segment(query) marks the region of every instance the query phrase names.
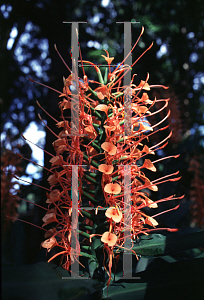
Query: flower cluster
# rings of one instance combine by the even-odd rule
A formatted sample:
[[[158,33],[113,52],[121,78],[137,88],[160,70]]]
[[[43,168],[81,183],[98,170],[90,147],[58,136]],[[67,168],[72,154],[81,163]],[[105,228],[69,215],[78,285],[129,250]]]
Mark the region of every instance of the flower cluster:
[[[154,133],[164,130],[169,126],[159,127],[168,117],[169,113],[158,122],[152,122],[154,116],[167,108],[169,99],[150,99],[148,93],[151,89],[160,87],[167,89],[163,86],[148,84],[149,74],[145,80],[141,80],[138,84],[134,83],[136,74],[132,75],[132,79],[128,87],[122,84],[125,74],[130,71],[137,61],[130,66],[126,65],[124,60],[112,72],[110,66],[114,58],[105,50],[106,55],[102,55],[108,64],[104,76],[98,66],[91,62],[82,60],[83,79],[77,78],[72,72],[64,81],[64,87],[62,92],[58,92],[60,99],[59,106],[61,113],[61,121],[53,119],[60,130],[59,134],[53,133],[57,139],[52,143],[56,153],[50,157],[51,166],[48,180],[50,187],[47,193],[47,200],[48,208],[43,219],[43,227],[47,228],[42,246],[49,251],[56,246],[60,247],[61,251],[51,257],[49,261],[62,254],[63,259],[63,267],[68,270],[74,261],[79,261],[79,256],[93,257],[93,240],[100,236],[101,246],[106,250],[108,257],[107,265],[109,270],[104,266],[109,276],[108,286],[111,279],[112,262],[117,249],[124,249],[125,239],[125,230],[128,230],[132,242],[141,234],[147,234],[152,230],[156,230],[158,223],[155,218],[144,213],[143,208],[157,208],[160,202],[176,199],[173,195],[153,202],[150,198],[150,192],[157,191],[160,184],[169,181],[176,181],[180,177],[175,177],[179,172],[151,181],[146,175],[146,169],[156,173],[156,163],[162,159],[152,161],[151,157],[155,154],[156,150],[164,148],[172,133],[166,136],[163,140],[152,146],[147,147],[147,142]],[[88,80],[85,70],[86,65],[93,66],[98,77],[98,81]],[[73,220],[73,194],[78,196],[78,228]],[[78,189],[73,188],[73,171],[78,178]],[[127,108],[130,112],[129,119],[124,123]],[[125,135],[125,127],[128,123],[130,134]],[[77,234],[81,235],[84,239],[78,243]],[[158,103],[160,108],[152,111],[153,106]],[[77,240],[75,248],[71,247],[73,239]],[[129,203],[125,203],[127,194],[130,196]],[[129,183],[125,183],[127,172],[129,177]],[[131,103],[127,104],[127,97],[131,97]],[[70,110],[74,112],[70,121]],[[77,174],[73,167],[78,165]],[[133,51],[139,40],[140,36],[132,49]],[[125,214],[125,210],[129,210],[129,215]],[[129,250],[136,254],[131,247]],[[79,119],[75,119],[78,113]],[[150,46],[139,58],[148,50]]]

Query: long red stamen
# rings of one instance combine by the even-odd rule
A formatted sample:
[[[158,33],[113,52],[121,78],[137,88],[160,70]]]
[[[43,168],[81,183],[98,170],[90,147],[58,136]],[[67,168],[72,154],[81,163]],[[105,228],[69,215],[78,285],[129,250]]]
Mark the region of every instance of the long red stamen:
[[[61,95],[63,95],[63,93],[53,88],[39,82],[32,80],[34,79],[29,78],[30,81],[38,84],[47,88],[56,92]]]
[[[54,47],[60,58],[69,71],[71,74],[72,72],[71,70],[64,60],[58,50],[56,45],[55,43]]]

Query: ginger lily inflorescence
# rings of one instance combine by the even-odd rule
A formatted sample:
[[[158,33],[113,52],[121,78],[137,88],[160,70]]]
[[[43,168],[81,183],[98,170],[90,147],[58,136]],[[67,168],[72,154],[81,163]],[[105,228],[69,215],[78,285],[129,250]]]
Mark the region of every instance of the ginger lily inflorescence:
[[[152,159],[156,151],[165,147],[172,133],[168,134],[165,138],[155,145],[147,147],[147,142],[155,132],[165,130],[168,126],[162,127],[169,114],[157,123],[151,122],[151,117],[167,107],[169,99],[150,99],[148,94],[151,89],[160,87],[167,89],[163,86],[152,85],[148,82],[149,75],[138,84],[133,83],[136,77],[135,73],[128,86],[123,86],[124,75],[132,69],[123,60],[113,71],[110,66],[114,60],[105,49],[106,55],[102,55],[108,65],[103,76],[100,68],[92,62],[81,60],[83,75],[83,79],[77,78],[72,72],[64,81],[64,87],[62,92],[58,92],[60,97],[59,106],[61,113],[60,120],[55,120],[56,126],[61,131],[57,134],[53,133],[57,139],[52,143],[56,153],[50,160],[51,165],[48,181],[51,189],[47,192],[47,200],[48,208],[43,219],[43,228],[46,229],[45,238],[41,245],[49,251],[57,245],[60,250],[49,259],[49,261],[60,255],[62,256],[62,266],[69,271],[71,264],[77,261],[81,264],[80,255],[97,260],[96,249],[103,249],[104,257],[104,267],[109,276],[108,285],[111,279],[111,273],[113,260],[120,251],[125,249],[125,230],[128,230],[132,244],[141,235],[157,230],[158,222],[154,216],[148,216],[142,209],[146,207],[153,209],[157,208],[160,202],[176,199],[174,195],[155,201],[151,200],[150,193],[157,191],[160,184],[169,181],[176,181],[178,172],[152,181],[146,176],[146,170],[157,172],[157,164],[161,159],[156,160]],[[72,200],[73,193],[72,180],[73,166],[77,165],[78,187],[78,227],[72,228],[77,225],[72,222]],[[131,115],[128,123],[130,127],[130,134],[125,136],[124,127],[125,103],[125,94],[131,95]],[[87,65],[91,66],[95,69],[98,81],[88,80],[85,70]],[[79,109],[78,130],[73,125],[75,120],[70,117],[71,109],[75,109],[76,102]],[[129,216],[125,215],[125,198],[128,189],[130,193]],[[129,184],[125,186],[124,179],[129,165]],[[72,247],[72,240],[76,238],[78,233],[80,237],[76,243],[75,248]],[[159,101],[161,105],[159,109],[155,111],[151,108]],[[151,45],[140,57],[151,48]],[[137,256],[133,249],[129,248],[133,253]],[[138,39],[132,50],[134,49],[139,39]],[[138,61],[138,58],[132,66]],[[166,229],[172,231],[175,229]]]

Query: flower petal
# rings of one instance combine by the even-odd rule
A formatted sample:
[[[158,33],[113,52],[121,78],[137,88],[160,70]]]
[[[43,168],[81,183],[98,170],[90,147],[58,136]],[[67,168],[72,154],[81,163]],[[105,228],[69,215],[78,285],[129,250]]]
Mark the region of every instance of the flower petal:
[[[52,190],[50,194],[48,194],[48,198],[50,199],[47,199],[46,203],[52,203],[58,201],[60,198],[60,191],[57,189],[53,190]]]
[[[154,172],[156,172],[156,168],[152,162],[150,161],[152,160],[147,159],[146,158],[142,167],[143,168],[149,169],[150,170]]]
[[[119,194],[121,191],[121,186],[119,184],[115,183],[116,184],[110,183],[109,183],[105,185],[104,190],[107,194],[108,193]]]
[[[95,110],[102,111],[103,111],[107,114],[109,107],[107,105],[103,104],[100,104],[96,106],[95,109]],[[103,93],[99,92],[100,93],[102,94]],[[101,98],[104,99],[104,98],[105,97]]]
[[[112,218],[114,222],[116,222],[117,223],[121,221],[122,217],[122,213],[118,208],[114,207],[109,207],[106,211],[105,215],[109,218]]]
[[[48,253],[54,245],[55,244],[58,242],[56,241],[55,237],[52,237],[48,239],[43,242],[42,242],[41,246],[44,248],[48,249]]]
[[[52,166],[56,165],[60,165],[64,163],[61,162],[63,162],[63,158],[62,155],[60,155],[52,157],[49,161],[52,165]]]
[[[42,221],[45,223],[41,226],[43,227],[46,226],[46,225],[51,223],[54,222],[58,222],[58,220],[56,218],[56,214],[54,213],[45,213],[47,214],[43,217]]]
[[[102,149],[108,152],[109,155],[115,155],[117,151],[117,147],[111,143],[109,142],[104,142],[101,146]]]
[[[117,241],[117,236],[115,234],[108,232],[104,232],[101,238],[101,240],[103,243],[107,243],[109,247],[110,246],[111,247],[115,245]]]
[[[98,170],[103,173],[106,174],[111,174],[112,173],[114,169],[113,165],[111,165],[101,164],[100,166],[99,164]]]
[[[146,90],[150,90],[149,84],[146,82],[142,80],[141,81],[138,87],[139,88],[141,88]]]
[[[58,178],[54,175],[56,174],[53,174],[49,176],[47,180],[48,180],[48,181],[51,186],[57,184],[58,182]]]
[[[145,219],[145,224],[147,224],[154,227],[158,225],[158,223],[154,218],[150,217],[149,217]]]

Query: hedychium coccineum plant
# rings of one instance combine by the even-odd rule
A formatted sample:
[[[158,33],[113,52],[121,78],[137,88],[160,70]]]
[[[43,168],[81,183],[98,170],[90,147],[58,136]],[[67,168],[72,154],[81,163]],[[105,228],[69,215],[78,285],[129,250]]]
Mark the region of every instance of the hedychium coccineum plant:
[[[103,76],[99,67],[93,63],[82,59],[80,50],[80,56],[83,73],[83,79],[77,78],[71,73],[64,81],[64,87],[62,92],[57,91],[59,95],[60,120],[55,120],[56,127],[60,129],[59,135],[53,132],[56,138],[53,144],[56,154],[51,156],[48,180],[50,188],[47,192],[47,201],[48,207],[45,214],[42,227],[45,231],[45,240],[40,245],[48,251],[58,246],[61,250],[50,258],[49,262],[58,256],[62,257],[62,266],[68,270],[75,261],[79,261],[80,256],[84,256],[91,261],[95,260],[95,267],[99,266],[97,251],[104,253],[104,267],[110,277],[106,285],[110,285],[112,264],[118,253],[125,249],[125,243],[124,226],[129,229],[132,244],[142,234],[146,235],[159,229],[155,216],[148,216],[142,208],[157,208],[160,202],[169,201],[175,199],[175,195],[171,195],[167,198],[151,201],[149,191],[157,191],[160,184],[169,181],[175,181],[179,179],[178,172],[150,181],[145,174],[145,170],[156,172],[157,162],[162,159],[155,160],[150,158],[154,156],[156,150],[164,148],[172,133],[168,135],[156,145],[148,147],[147,142],[155,132],[164,130],[168,127],[162,127],[163,122],[168,118],[169,113],[157,123],[152,124],[151,117],[167,107],[169,99],[149,99],[148,92],[154,88],[167,88],[159,85],[152,85],[148,83],[149,75],[138,85],[134,84],[135,73],[127,87],[123,85],[124,77],[152,45],[130,66],[124,63],[127,57],[112,71],[110,66],[114,58],[109,56],[108,50],[103,57],[108,65]],[[72,165],[78,165],[78,231],[80,238],[74,250],[72,247],[73,232],[72,228]],[[125,166],[130,166],[130,183],[128,187],[131,196],[130,223],[124,225],[124,205],[125,193],[124,178]],[[131,113],[130,124],[131,132],[128,137],[124,132],[124,116],[125,112],[124,97],[126,91],[131,95]],[[79,113],[78,128],[79,134],[74,135],[70,112],[73,108],[72,101],[78,97]],[[88,80],[85,70],[86,65],[94,67],[98,81]],[[152,108],[158,101],[163,103],[159,110],[152,112]],[[140,36],[132,49],[136,46],[144,30],[142,29]],[[137,256],[133,249],[129,248],[128,250]],[[170,231],[176,231],[176,229],[164,228]],[[78,93],[76,94],[76,86],[78,86]],[[89,270],[92,277],[94,272]],[[50,229],[45,230],[48,224]],[[92,84],[98,87],[93,88]]]

